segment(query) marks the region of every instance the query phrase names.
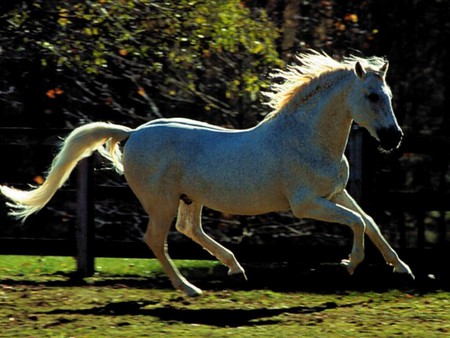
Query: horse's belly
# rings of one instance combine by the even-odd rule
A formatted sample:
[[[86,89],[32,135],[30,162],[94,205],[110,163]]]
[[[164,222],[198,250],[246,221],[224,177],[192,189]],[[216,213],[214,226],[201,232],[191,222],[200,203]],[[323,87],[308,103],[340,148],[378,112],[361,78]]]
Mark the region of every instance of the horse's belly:
[[[184,193],[195,201],[212,209],[227,213],[241,215],[254,215],[285,210],[289,210],[289,204],[287,199],[280,186],[280,182],[266,171],[262,170],[258,171],[254,168],[253,173],[245,171],[239,174],[233,171],[232,165],[219,167],[215,170],[211,169],[208,173],[202,172],[203,175],[189,175],[187,172],[182,185]]]
[[[226,213],[238,215],[257,215],[272,212],[282,211],[291,209],[288,202],[285,198],[275,198],[268,196],[256,198],[250,195],[244,196],[240,195],[236,195],[231,199],[218,196],[207,196],[199,201],[202,205],[214,210]]]

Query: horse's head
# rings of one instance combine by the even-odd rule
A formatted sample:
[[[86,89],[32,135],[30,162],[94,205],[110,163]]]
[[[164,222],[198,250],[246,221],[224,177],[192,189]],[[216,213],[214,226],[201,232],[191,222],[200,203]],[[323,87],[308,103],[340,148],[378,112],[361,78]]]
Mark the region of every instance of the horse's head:
[[[392,96],[390,89],[385,80],[389,62],[385,62],[378,70],[368,69],[364,69],[360,62],[356,62],[354,68],[354,83],[349,96],[349,106],[352,116],[356,123],[365,128],[369,131],[371,135],[377,139],[384,150],[391,150],[397,148],[400,144],[403,134],[394,114],[391,102]]]

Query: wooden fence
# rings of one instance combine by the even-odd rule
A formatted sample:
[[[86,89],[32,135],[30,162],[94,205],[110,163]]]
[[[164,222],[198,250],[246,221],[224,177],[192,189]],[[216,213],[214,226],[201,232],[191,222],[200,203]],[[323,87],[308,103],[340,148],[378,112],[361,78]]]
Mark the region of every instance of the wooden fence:
[[[121,196],[125,198],[135,198],[129,189],[118,187],[95,186],[92,181],[93,171],[91,159],[85,159],[79,163],[76,172],[76,186],[66,189],[66,193],[77,195],[76,226],[76,238],[66,239],[0,238],[0,254],[54,255],[77,256],[78,272],[81,276],[90,276],[94,271],[94,257],[152,257],[151,253],[144,243],[131,241],[103,241],[95,240],[95,224],[93,191],[95,187],[95,196]],[[378,199],[398,212],[409,211],[416,213],[422,219],[417,223],[418,242],[416,247],[412,249],[406,248],[406,232],[404,227],[399,229],[399,250],[416,261],[416,266],[427,261],[437,263],[436,256],[450,258],[450,250],[446,247],[448,230],[447,228],[446,211],[450,210],[450,196],[444,188],[445,184],[446,167],[443,167],[442,190],[425,193],[414,193],[394,191],[380,195],[372,195],[373,199]],[[291,261],[295,258],[307,257],[310,264],[333,261],[348,254],[348,248],[338,247],[329,248],[315,247],[302,248],[285,246],[272,247],[252,245],[233,245],[229,248],[242,260],[254,261],[256,256],[258,261]],[[18,146],[29,144],[54,146],[60,136],[66,135],[69,131],[59,129],[43,130],[20,128],[0,128],[0,147],[13,145]],[[362,180],[365,170],[362,158],[363,135],[361,130],[355,129],[351,135],[347,152],[352,168],[352,176],[349,188],[358,201],[364,204],[364,186]],[[434,210],[443,214],[439,219],[439,246],[425,250],[425,211]],[[186,242],[169,248],[173,258],[193,259],[207,259],[211,256],[194,243]],[[434,154],[437,148],[432,146],[436,144],[442,145],[443,140],[412,138],[407,138],[403,147],[411,152],[422,152]]]

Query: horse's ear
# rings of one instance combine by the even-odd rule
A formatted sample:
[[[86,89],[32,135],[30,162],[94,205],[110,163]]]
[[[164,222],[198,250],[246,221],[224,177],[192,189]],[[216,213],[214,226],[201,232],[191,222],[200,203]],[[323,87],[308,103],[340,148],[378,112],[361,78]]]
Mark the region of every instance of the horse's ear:
[[[382,73],[382,77],[385,78],[389,67],[389,63],[387,60],[382,67],[381,67],[379,71]]]
[[[362,66],[359,61],[357,62],[356,63],[354,69],[356,75],[361,79],[363,79],[366,73],[366,72]]]

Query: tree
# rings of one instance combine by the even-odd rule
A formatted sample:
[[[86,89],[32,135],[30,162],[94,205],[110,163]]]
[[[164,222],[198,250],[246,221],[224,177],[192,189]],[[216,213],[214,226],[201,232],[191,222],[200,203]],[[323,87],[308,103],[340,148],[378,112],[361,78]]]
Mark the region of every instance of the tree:
[[[0,17],[3,52],[0,56],[2,68],[19,70],[24,74],[31,72],[35,82],[35,88],[30,88],[27,81],[14,80],[15,72],[4,71],[3,84],[3,101],[14,102],[13,95],[32,96],[43,105],[39,108],[48,113],[47,125],[52,125],[55,118],[58,122],[75,124],[82,120],[127,120],[128,124],[137,124],[156,117],[182,115],[221,124],[245,126],[255,123],[265,111],[255,109],[260,90],[267,85],[266,74],[271,67],[283,65],[276,51],[277,30],[262,10],[252,11],[239,1],[183,1],[171,2],[142,0],[56,1],[41,1],[20,1]],[[16,116],[34,114],[25,108],[25,112]],[[33,103],[31,107],[40,107]]]

